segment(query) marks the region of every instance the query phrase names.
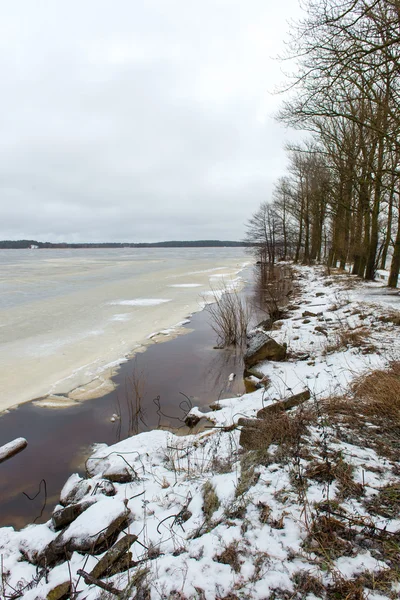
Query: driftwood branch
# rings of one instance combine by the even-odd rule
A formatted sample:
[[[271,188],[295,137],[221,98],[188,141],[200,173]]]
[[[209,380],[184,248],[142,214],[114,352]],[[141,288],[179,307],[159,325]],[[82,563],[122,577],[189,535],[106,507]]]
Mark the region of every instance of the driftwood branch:
[[[14,456],[26,448],[27,444],[27,440],[21,437],[14,440],[0,447],[0,463],[5,461]]]

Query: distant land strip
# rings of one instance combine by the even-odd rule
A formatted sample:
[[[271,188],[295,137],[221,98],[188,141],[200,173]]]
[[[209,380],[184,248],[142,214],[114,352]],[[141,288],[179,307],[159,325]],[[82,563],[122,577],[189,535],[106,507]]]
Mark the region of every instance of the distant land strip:
[[[0,249],[27,249],[31,248],[44,249],[57,249],[70,248],[74,249],[97,248],[169,248],[192,247],[243,247],[251,245],[242,241],[201,240],[191,241],[167,241],[151,243],[127,243],[123,242],[87,243],[63,243],[41,242],[33,240],[4,240],[0,242]]]

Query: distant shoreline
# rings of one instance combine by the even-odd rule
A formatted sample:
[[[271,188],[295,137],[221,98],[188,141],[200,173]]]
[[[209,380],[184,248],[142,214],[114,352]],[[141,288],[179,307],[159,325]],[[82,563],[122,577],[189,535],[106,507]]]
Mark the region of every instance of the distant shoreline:
[[[107,248],[172,248],[191,247],[195,248],[208,247],[245,247],[250,245],[242,241],[212,240],[180,241],[168,241],[148,243],[143,242],[137,243],[120,242],[88,243],[63,243],[41,242],[34,240],[2,240],[0,243],[0,249],[80,249]]]

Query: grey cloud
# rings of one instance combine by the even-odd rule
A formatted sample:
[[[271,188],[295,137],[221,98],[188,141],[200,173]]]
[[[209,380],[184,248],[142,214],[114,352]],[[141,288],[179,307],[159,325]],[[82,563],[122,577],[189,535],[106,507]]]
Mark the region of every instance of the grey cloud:
[[[259,203],[270,196],[274,180],[283,173],[285,162],[283,144],[289,135],[270,118],[260,119],[278,105],[280,99],[266,96],[267,89],[273,89],[278,79],[278,66],[267,58],[277,50],[286,29],[284,19],[293,15],[298,0],[287,1],[279,14],[273,4],[264,0],[236,1],[206,0],[201,3],[193,0],[102,1],[35,3],[19,0],[1,1],[0,64],[4,92],[0,99],[0,203],[2,211],[0,239],[25,237],[58,241],[155,241],[163,239],[204,238],[241,239],[245,222]]]

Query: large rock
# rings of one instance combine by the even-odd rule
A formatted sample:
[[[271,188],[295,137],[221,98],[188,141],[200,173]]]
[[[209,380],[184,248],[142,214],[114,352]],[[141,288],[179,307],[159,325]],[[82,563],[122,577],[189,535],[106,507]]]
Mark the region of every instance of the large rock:
[[[264,360],[282,361],[286,358],[287,348],[286,344],[280,344],[277,342],[267,334],[261,331],[257,331],[248,337],[247,349],[244,358],[245,367],[249,368]]]
[[[55,532],[66,527],[88,508],[95,502],[97,501],[97,497],[92,497],[77,503],[71,504],[65,508],[60,509],[55,511],[52,516],[52,521]]]
[[[58,557],[69,555],[74,551],[85,552],[92,554],[97,554],[102,552],[105,545],[110,546],[114,538],[114,534],[117,534],[122,530],[126,523],[131,512],[122,501],[107,497],[99,501],[88,508],[80,515],[64,530],[54,539],[48,547],[46,553],[47,562],[52,562],[56,561]]]

